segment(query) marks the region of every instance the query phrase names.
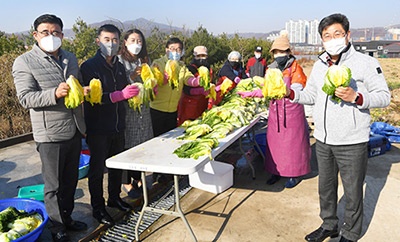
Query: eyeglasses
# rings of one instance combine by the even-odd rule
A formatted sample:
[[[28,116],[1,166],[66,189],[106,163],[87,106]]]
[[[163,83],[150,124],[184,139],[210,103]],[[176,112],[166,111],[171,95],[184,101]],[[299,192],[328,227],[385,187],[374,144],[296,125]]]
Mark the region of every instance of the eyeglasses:
[[[62,32],[57,31],[53,31],[51,32],[47,30],[42,31],[38,32],[40,31],[37,32],[43,36],[49,36],[50,34],[56,37],[58,37],[62,35]]]
[[[329,41],[333,39],[336,39],[341,38],[347,35],[346,34],[345,32],[337,31],[332,34],[334,35],[327,33],[325,33],[322,37],[322,39],[324,42]]]
[[[169,51],[173,52],[182,53],[182,49],[180,47],[176,48],[171,47],[170,46]]]

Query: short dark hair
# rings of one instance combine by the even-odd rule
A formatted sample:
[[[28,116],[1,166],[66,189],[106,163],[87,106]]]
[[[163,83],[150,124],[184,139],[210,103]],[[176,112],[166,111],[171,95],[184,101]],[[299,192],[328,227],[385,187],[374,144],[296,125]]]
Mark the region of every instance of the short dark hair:
[[[176,37],[172,37],[167,41],[166,45],[166,49],[167,47],[168,49],[169,45],[173,44],[178,43],[180,44],[182,49],[184,48],[183,42],[178,38]]]
[[[37,31],[37,28],[40,24],[45,23],[57,24],[58,25],[61,27],[61,31],[63,28],[63,24],[62,20],[58,17],[54,15],[50,14],[44,14],[40,16],[34,21],[34,30]]]
[[[109,24],[105,24],[100,27],[99,28],[97,32],[97,36],[99,36],[104,30],[104,32],[113,33],[117,33],[119,38],[121,36],[121,32],[115,25]]]
[[[346,33],[347,32],[348,32],[350,28],[349,20],[348,19],[345,15],[338,13],[336,13],[328,16],[322,19],[319,24],[318,29],[319,34],[322,36],[322,31],[329,26],[330,26],[337,23],[337,24],[341,24]]]

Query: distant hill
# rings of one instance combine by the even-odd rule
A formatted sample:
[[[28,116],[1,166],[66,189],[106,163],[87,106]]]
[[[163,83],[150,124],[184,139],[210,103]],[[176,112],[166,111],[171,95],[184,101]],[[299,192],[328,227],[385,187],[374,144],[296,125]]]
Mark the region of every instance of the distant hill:
[[[151,35],[151,31],[155,28],[158,28],[161,32],[169,34],[175,31],[181,32],[182,31],[188,32],[190,34],[194,32],[194,30],[190,29],[183,28],[155,22],[144,18],[137,18],[139,19],[126,21],[123,22],[115,20],[106,20],[99,22],[88,24],[92,27],[97,28],[104,24],[112,24],[116,26],[124,31],[134,28],[140,29],[146,37]],[[266,39],[271,33],[275,33],[278,31],[273,31],[268,33],[237,33],[240,36],[244,38],[251,38],[253,37],[257,38]],[[75,34],[71,29],[64,29],[64,38],[73,38]],[[26,34],[29,32],[25,31],[17,34]],[[236,33],[229,33],[228,36],[232,36]]]
[[[166,33],[171,33],[174,31],[189,31],[190,34],[194,30],[190,30],[165,24],[159,23],[142,18],[137,18],[139,19],[126,21],[123,22],[115,20],[106,20],[90,24],[88,25],[95,28],[97,28],[105,24],[112,24],[124,31],[134,28],[140,29],[146,37],[150,35],[151,35],[151,31],[155,28],[158,28],[161,32]],[[64,34],[66,38],[69,38],[74,37],[74,32],[70,29],[64,29]]]
[[[158,28],[160,31],[168,34],[174,31],[184,31],[190,34],[194,32],[194,30],[174,26],[155,22],[144,18],[137,18],[139,19],[126,21],[122,22],[117,20],[107,20],[99,22],[89,24],[89,26],[97,28],[104,24],[112,24],[118,27],[124,31],[128,30],[132,28],[138,28],[143,32],[146,37],[151,35],[151,31],[155,28]],[[387,28],[381,27],[376,27],[372,28],[365,28],[351,29],[351,35],[354,40],[364,39],[371,40],[372,38],[379,39],[384,39],[388,33],[387,32]],[[241,37],[246,38],[253,38],[267,39],[268,36],[272,34],[277,34],[281,30],[276,30],[266,33],[245,32],[241,33],[227,33],[228,37],[237,34]],[[70,29],[64,29],[64,36],[67,38],[74,38],[74,32]],[[400,28],[400,24],[389,26],[395,28]],[[24,31],[16,34],[28,34],[30,31]]]
[[[139,19],[126,21],[122,22],[117,20],[106,20],[99,22],[87,24],[92,27],[97,28],[105,24],[112,24],[124,31],[128,30],[132,28],[137,28],[141,30],[145,36],[149,36],[154,28],[158,28],[162,32],[166,33],[170,33],[174,31],[189,31],[191,34],[193,30],[186,29],[165,24],[159,23],[142,18],[137,18]],[[72,29],[73,28],[67,29],[66,28],[63,30],[65,38],[74,38],[75,34]],[[29,34],[29,31],[19,32],[14,34],[20,35],[24,34],[25,35]]]
[[[90,24],[90,26],[97,28],[104,24],[113,24],[124,31],[128,30],[132,28],[137,28],[141,30],[145,36],[147,36],[151,34],[151,32],[154,28],[158,28],[161,32],[170,33],[174,31],[184,31],[184,29],[182,28],[177,27],[155,22],[153,21],[142,18],[139,18],[135,20],[126,21],[122,22],[114,20],[106,20],[101,22]]]

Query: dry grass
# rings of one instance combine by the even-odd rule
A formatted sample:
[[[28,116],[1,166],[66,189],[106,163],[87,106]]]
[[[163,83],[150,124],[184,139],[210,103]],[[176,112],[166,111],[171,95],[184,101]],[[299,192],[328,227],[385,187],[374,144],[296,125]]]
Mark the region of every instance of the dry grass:
[[[12,75],[11,76],[12,65],[16,57],[22,53],[19,52],[17,53],[8,53],[0,56],[0,86],[1,84],[0,93],[0,139],[3,139],[27,133],[31,131],[31,127],[30,122],[28,111],[21,106],[17,100],[15,88]]]
[[[378,59],[381,65],[387,82],[390,89],[392,90],[400,88],[400,59],[396,58],[381,58],[379,59]]]
[[[303,69],[303,70],[307,77],[309,77],[310,74],[314,63],[316,61],[314,61],[307,59],[303,59],[305,58],[298,60],[298,62],[301,66]]]
[[[391,101],[390,105],[386,108],[375,109],[371,109],[372,121],[379,121],[388,123],[395,126],[400,126],[400,77],[400,59],[396,58],[379,58],[378,60],[382,67],[385,78],[391,91]]]

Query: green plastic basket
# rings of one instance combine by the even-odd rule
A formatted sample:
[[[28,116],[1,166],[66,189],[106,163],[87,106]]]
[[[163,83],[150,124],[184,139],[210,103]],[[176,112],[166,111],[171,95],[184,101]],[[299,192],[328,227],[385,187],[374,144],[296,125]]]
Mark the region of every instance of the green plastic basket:
[[[40,185],[36,185],[21,187],[19,190],[18,194],[18,198],[21,198],[32,199],[40,201],[44,201],[44,184],[38,184]]]

